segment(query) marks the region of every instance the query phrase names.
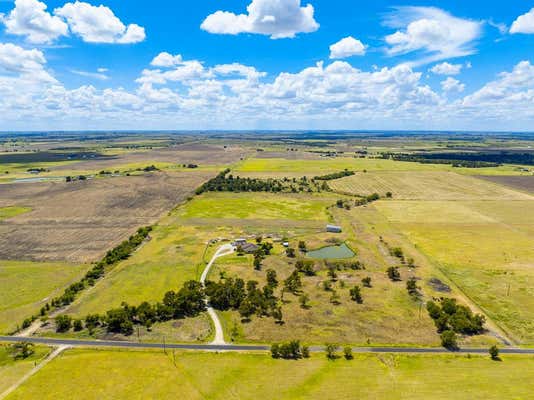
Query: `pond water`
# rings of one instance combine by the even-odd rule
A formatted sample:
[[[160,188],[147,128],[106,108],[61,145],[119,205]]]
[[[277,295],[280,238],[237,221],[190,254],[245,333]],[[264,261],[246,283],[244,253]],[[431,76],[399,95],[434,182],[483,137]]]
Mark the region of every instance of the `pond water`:
[[[354,257],[355,253],[344,243],[342,245],[336,246],[332,246],[324,247],[320,249],[312,251],[307,252],[307,257],[324,260],[329,259],[345,259]]]

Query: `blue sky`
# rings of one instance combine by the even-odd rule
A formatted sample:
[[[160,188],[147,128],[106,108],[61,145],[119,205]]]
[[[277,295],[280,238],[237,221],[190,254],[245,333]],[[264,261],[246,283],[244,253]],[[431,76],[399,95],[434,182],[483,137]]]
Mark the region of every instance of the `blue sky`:
[[[108,0],[78,2],[43,0],[0,1],[0,97],[0,130],[66,129],[412,129],[534,130],[534,1],[465,1],[384,1],[363,2],[340,0],[201,0],[190,2],[156,0],[151,2]]]

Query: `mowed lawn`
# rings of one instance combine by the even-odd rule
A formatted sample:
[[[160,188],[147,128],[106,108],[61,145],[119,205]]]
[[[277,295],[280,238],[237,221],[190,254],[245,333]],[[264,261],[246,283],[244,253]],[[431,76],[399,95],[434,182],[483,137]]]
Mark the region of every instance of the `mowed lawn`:
[[[530,196],[507,188],[488,181],[445,171],[382,171],[364,173],[360,172],[355,175],[329,182],[329,186],[336,191],[359,195],[366,195],[377,193],[383,196],[388,192],[392,193],[394,199],[425,200],[468,200],[491,199],[497,200],[502,199],[518,200],[523,199],[534,199]]]
[[[55,296],[59,295],[65,287],[81,278],[89,266],[56,262],[44,263],[21,261],[0,261],[0,332],[7,333],[15,329],[26,318],[38,312],[40,308]]]
[[[375,207],[425,254],[497,323],[518,342],[534,344],[534,235],[534,201],[493,201],[439,202],[407,201],[376,202]]]
[[[183,218],[204,218],[227,219],[268,219],[291,220],[327,220],[326,207],[332,205],[336,200],[318,196],[262,193],[208,193],[197,197],[182,207],[176,214]]]
[[[45,399],[189,399],[337,399],[408,399],[412,400],[447,399],[529,399],[532,395],[531,378],[534,371],[534,358],[530,356],[506,356],[502,362],[491,361],[487,356],[444,355],[440,356],[375,355],[357,354],[351,362],[342,358],[329,362],[323,354],[317,354],[308,359],[297,361],[274,360],[267,354],[201,353],[169,352],[101,350],[77,349],[66,351],[23,384],[18,390],[9,396],[9,400],[34,398]]]
[[[50,352],[50,348],[43,346],[35,346],[33,355],[24,360],[14,360],[10,351],[11,346],[7,344],[0,344],[0,394],[2,393],[15,383],[34,367],[34,363],[39,362]]]

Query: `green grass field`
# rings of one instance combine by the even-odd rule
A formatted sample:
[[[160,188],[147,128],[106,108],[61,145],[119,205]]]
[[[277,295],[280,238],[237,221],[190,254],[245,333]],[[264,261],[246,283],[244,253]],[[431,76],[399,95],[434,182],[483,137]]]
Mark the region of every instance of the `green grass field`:
[[[531,399],[531,377],[534,370],[534,357],[505,356],[502,362],[491,361],[489,357],[445,355],[441,356],[357,355],[350,361],[341,358],[335,361],[327,361],[323,354],[314,355],[309,359],[297,361],[272,360],[267,354],[199,353],[167,352],[132,351],[67,350],[9,396],[9,400],[34,398],[47,399],[100,399],[104,398],[161,399],[173,398],[196,399],[343,399],[345,398],[433,400],[454,398],[458,400],[480,398],[489,399]]]
[[[187,218],[262,219],[303,220],[327,220],[326,211],[326,206],[330,205],[336,200],[330,200],[323,197],[307,195],[302,196],[264,193],[209,193],[196,197],[193,201],[189,202],[177,212],[178,217]]]
[[[485,200],[489,199],[498,200],[509,200],[532,199],[532,197],[490,182],[451,172],[441,171],[385,171],[381,172],[358,173],[353,176],[347,177],[329,182],[329,186],[334,190],[346,193],[361,195],[368,195],[374,193],[378,193],[383,196],[388,192],[392,193],[394,199],[407,200]]]
[[[43,346],[35,346],[33,355],[24,360],[15,360],[10,353],[10,345],[6,344],[0,344],[0,394],[7,390],[10,386],[14,384],[33,368],[35,363],[40,361],[49,353],[50,349]]]
[[[534,292],[532,283],[534,279],[534,240],[532,236],[534,229],[534,201],[445,202],[390,201],[376,203],[375,207],[406,236],[496,322],[519,342],[534,343]]]
[[[26,318],[38,312],[40,308],[53,297],[59,295],[63,289],[71,283],[78,280],[89,267],[85,265],[74,265],[56,262],[47,263],[6,261],[0,261],[0,280],[2,288],[0,292],[0,332],[6,333],[12,331]]]
[[[344,169],[352,170],[356,172],[369,171],[452,171],[460,174],[473,175],[519,175],[524,174],[514,166],[506,165],[498,167],[484,168],[455,168],[450,165],[440,164],[423,164],[412,162],[403,162],[386,159],[372,158],[363,158],[338,157],[334,158],[327,158],[315,160],[293,160],[278,158],[249,158],[237,164],[233,170],[237,176],[241,172],[251,173],[253,172],[262,173],[279,172],[292,174],[297,173],[310,177],[340,171]]]
[[[31,211],[31,208],[27,207],[11,206],[7,207],[0,207],[0,221],[6,219],[14,217]]]

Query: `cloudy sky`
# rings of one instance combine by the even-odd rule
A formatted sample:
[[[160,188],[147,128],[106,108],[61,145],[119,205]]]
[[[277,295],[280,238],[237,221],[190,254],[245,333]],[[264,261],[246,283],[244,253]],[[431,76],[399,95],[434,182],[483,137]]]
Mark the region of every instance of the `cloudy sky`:
[[[0,130],[145,129],[385,129],[534,131],[534,0],[407,1],[311,0],[154,0],[150,2],[133,0],[65,1],[47,0],[0,0]]]

